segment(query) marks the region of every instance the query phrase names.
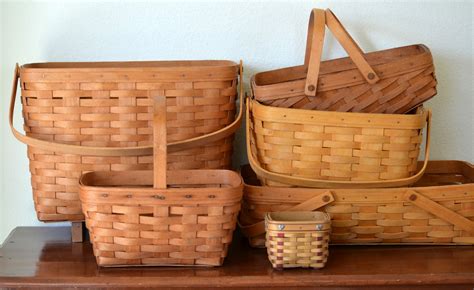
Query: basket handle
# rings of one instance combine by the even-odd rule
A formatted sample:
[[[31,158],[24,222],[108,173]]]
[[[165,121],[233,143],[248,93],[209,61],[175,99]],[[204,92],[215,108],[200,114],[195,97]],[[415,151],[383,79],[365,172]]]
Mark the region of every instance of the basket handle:
[[[436,202],[414,190],[409,190],[405,193],[404,198],[405,200],[410,202],[422,209],[445,221],[447,221],[456,226],[462,229],[471,233],[474,233],[474,222]]]
[[[153,154],[153,146],[121,147],[101,147],[74,145],[53,142],[43,140],[29,136],[19,132],[13,124],[15,104],[19,79],[20,71],[18,64],[16,64],[13,81],[9,112],[9,122],[10,128],[15,138],[26,145],[35,147],[39,149],[60,153],[84,155],[113,156],[140,156]],[[168,144],[168,152],[175,152],[203,145],[223,139],[234,134],[241,124],[244,109],[243,104],[243,68],[242,61],[240,61],[239,91],[239,112],[237,117],[232,123],[221,129],[204,135],[180,141],[174,142]]]
[[[286,184],[303,187],[324,188],[370,188],[393,187],[400,187],[410,185],[414,183],[420,179],[426,170],[428,163],[430,151],[431,115],[431,110],[426,111],[426,120],[427,126],[425,146],[424,161],[422,168],[413,176],[406,178],[390,180],[374,181],[339,181],[312,179],[292,176],[271,172],[261,167],[254,157],[250,139],[252,132],[250,129],[250,113],[251,103],[255,101],[248,98],[246,106],[247,113],[246,116],[246,141],[249,163],[256,174],[261,177],[270,179],[270,180]]]
[[[379,77],[364,57],[364,53],[330,9],[325,10],[319,9],[313,9],[311,13],[308,29],[305,63],[308,67],[308,72],[305,87],[305,94],[309,96],[316,96],[317,90],[317,85],[324,39],[324,28],[323,23],[325,23],[330,30],[349,56],[368,83],[373,84],[379,81]]]
[[[314,211],[334,201],[334,197],[331,191],[328,190],[322,193],[318,194],[303,202],[284,210],[285,211]],[[239,227],[241,228],[241,232],[247,237],[254,237],[265,233],[265,222],[263,219],[262,221],[249,225],[241,225],[239,221]]]
[[[157,189],[166,189],[167,185],[166,179],[167,163],[167,140],[166,117],[167,114],[166,109],[166,97],[162,91],[149,91],[149,96],[153,101],[153,172],[153,187]]]

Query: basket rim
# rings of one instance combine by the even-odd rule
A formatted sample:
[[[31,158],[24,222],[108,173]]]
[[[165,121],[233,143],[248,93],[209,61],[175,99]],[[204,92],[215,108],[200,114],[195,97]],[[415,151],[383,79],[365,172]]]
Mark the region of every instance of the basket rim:
[[[429,196],[435,201],[466,200],[474,200],[474,181],[470,183],[458,184],[440,185],[385,188],[334,188],[330,189],[318,188],[303,188],[273,187],[258,185],[247,183],[248,179],[251,178],[248,174],[243,174],[244,190],[244,199],[256,204],[281,203],[291,200],[297,203],[316,195],[327,193],[336,194],[335,198],[339,204],[356,202],[363,204],[370,204],[382,202],[393,203],[397,203],[404,202],[401,195],[408,190],[413,190]],[[446,170],[447,162],[451,162],[458,166],[460,172],[451,173],[458,175],[465,171],[463,170],[474,172],[473,164],[466,161],[456,160],[434,160],[428,162],[428,168],[425,174],[430,174],[430,167],[434,170],[433,174],[439,174],[444,175],[450,173]],[[440,188],[446,189],[441,193],[433,191]],[[250,165],[245,165],[242,169],[251,170]],[[360,199],[361,195],[367,197],[367,199]],[[246,173],[252,173],[252,171],[246,171]],[[271,197],[267,194],[271,191]],[[418,165],[423,164],[419,162]]]
[[[265,215],[267,224],[278,224],[295,225],[302,224],[300,225],[317,224],[330,224],[330,218],[328,214],[320,211],[278,211],[276,212],[270,212]]]
[[[129,171],[92,171],[82,174],[79,179],[79,186],[83,189],[103,189],[105,190],[110,189],[117,190],[118,186],[125,185],[128,180],[131,184],[139,185],[141,186],[129,186],[119,187],[128,190],[149,190],[156,190],[152,187],[153,181],[153,170],[133,170]],[[222,182],[212,184],[225,184],[230,185],[230,188],[236,188],[244,184],[243,183],[242,177],[237,173],[231,170],[223,169],[191,169],[187,170],[168,170],[167,173],[171,178],[169,183],[179,183],[174,181],[177,179],[185,179],[190,176],[205,176],[212,179],[222,179]],[[121,184],[115,184],[111,179],[116,178],[120,179]],[[104,182],[104,185],[95,184],[93,183],[98,180]],[[146,181],[147,184],[149,180],[150,188],[144,188],[143,186]],[[196,184],[198,183],[185,183],[188,185]],[[177,189],[178,190],[182,188],[172,188],[173,190]],[[185,190],[189,190],[189,188],[183,188]],[[175,177],[178,175],[183,177]]]
[[[368,58],[369,65],[371,62],[370,57],[376,57],[384,53],[396,52],[400,50],[415,49],[419,49],[420,51],[416,53],[407,54],[413,56],[426,54],[431,55],[429,48],[423,44],[413,44],[404,46],[373,51],[365,53],[363,54]],[[294,66],[286,67],[264,71],[256,73],[251,76],[251,82],[252,87],[258,88],[271,87],[280,83],[260,83],[259,78],[267,74],[270,74],[287,69],[305,68],[305,65],[298,65]],[[338,62],[346,60],[350,60],[350,56],[331,59],[321,61],[321,64],[329,65],[334,62]],[[348,69],[358,69],[352,62]],[[325,73],[323,70],[320,74],[321,75],[329,74],[333,72]],[[392,57],[393,62],[401,57]]]
[[[153,171],[149,170],[137,171],[93,171],[82,174],[79,181],[79,197],[82,204],[113,204],[117,205],[121,204],[147,206],[173,204],[193,205],[200,204],[231,204],[240,203],[243,195],[243,182],[241,176],[235,172],[230,170],[207,170],[198,169],[194,170],[178,170],[168,171],[167,184],[177,184],[186,185],[186,187],[179,187],[155,188],[152,186],[153,182]],[[192,185],[212,185],[212,187],[192,187]],[[131,185],[126,185],[128,181]]]
[[[118,71],[162,71],[216,69],[220,68],[225,69],[237,69],[239,64],[230,60],[164,60],[150,61],[107,61],[75,62],[41,62],[24,64],[20,66],[20,72],[44,72],[73,71],[109,71],[113,72]]]
[[[425,121],[429,113],[429,109],[425,109],[423,105],[420,105],[413,114],[396,114],[374,113],[348,112],[325,111],[295,108],[287,108],[264,105],[252,97],[250,101],[252,117],[260,120],[278,123],[309,124],[320,125],[331,125],[337,127],[358,127],[381,128],[406,129],[420,129],[424,128]]]

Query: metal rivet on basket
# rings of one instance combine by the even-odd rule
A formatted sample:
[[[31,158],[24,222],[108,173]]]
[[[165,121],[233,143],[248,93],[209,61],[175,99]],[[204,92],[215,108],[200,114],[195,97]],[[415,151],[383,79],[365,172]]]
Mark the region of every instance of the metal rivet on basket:
[[[322,199],[324,203],[325,202],[329,202],[330,201],[330,197],[326,195],[322,197],[324,198]]]
[[[316,224],[316,230],[320,231],[321,230],[323,229],[323,225],[322,224],[318,224],[317,226]]]
[[[185,195],[185,198],[192,198],[192,195],[188,194],[189,195]]]
[[[375,74],[373,73],[369,73],[368,75],[368,79],[372,80],[373,79],[375,78]]]
[[[309,91],[314,91],[315,90],[315,86],[313,85],[309,85],[308,88]]]
[[[154,195],[153,198],[163,200],[165,199],[165,196],[159,195]]]
[[[104,197],[108,197],[108,194],[103,194],[100,196]]]
[[[413,195],[410,195],[409,199],[412,201],[414,201],[418,198],[417,197],[415,194],[411,194]]]
[[[217,197],[214,195],[209,195],[208,197],[212,199]]]
[[[281,224],[279,224],[278,227],[279,230],[283,230],[285,227],[285,225]]]

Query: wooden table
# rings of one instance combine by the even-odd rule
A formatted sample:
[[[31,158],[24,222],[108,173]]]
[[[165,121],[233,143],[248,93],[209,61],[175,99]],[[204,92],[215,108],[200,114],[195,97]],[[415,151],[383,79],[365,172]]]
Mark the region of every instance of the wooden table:
[[[237,234],[224,266],[215,268],[180,268],[162,267],[98,268],[93,257],[90,242],[71,243],[70,227],[19,227],[12,232],[0,250],[0,287],[99,287],[103,288],[174,287],[191,287],[200,288],[221,287],[225,288],[242,287],[252,288],[259,287],[286,289],[317,286],[341,288],[345,287],[365,289],[380,289],[404,288],[414,285],[422,285],[421,289],[474,289],[474,246],[334,246],[330,248],[330,255],[326,268],[320,270],[296,269],[280,271],[272,269],[267,259],[265,250],[249,248],[245,240]]]

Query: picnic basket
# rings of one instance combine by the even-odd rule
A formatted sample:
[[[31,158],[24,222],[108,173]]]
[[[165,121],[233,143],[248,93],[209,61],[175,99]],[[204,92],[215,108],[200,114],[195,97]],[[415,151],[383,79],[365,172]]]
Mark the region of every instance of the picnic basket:
[[[268,257],[273,267],[277,269],[301,267],[322,268],[325,266],[328,256],[328,246],[330,230],[330,218],[328,214],[316,211],[312,212],[300,211],[302,212],[270,212],[265,215],[266,237],[266,244]]]
[[[264,104],[278,107],[312,109],[331,111],[343,111],[377,113],[406,113],[437,94],[436,81],[432,56],[428,48],[423,45],[414,45],[366,53],[363,52],[332,12],[328,10],[314,9],[311,13],[309,24],[304,65],[257,73],[251,80],[252,86],[256,99]],[[348,54],[348,58],[333,59],[321,62],[321,57],[326,25]]]
[[[87,227],[98,265],[107,266],[133,265],[137,266],[154,265],[199,265],[216,266],[221,265],[227,254],[228,246],[231,242],[241,204],[242,192],[242,178],[236,173],[229,170],[175,170],[167,171],[166,118],[166,97],[160,92],[149,92],[155,103],[153,122],[154,138],[154,171],[88,172],[80,177],[80,197]]]
[[[233,144],[233,134],[240,125],[242,116],[242,101],[239,113],[235,118],[235,106],[239,65],[230,61],[157,61],[151,62],[41,63],[16,66],[10,106],[9,120],[12,132],[17,139],[28,145],[28,154],[35,207],[38,219],[42,221],[83,221],[84,217],[81,211],[78,193],[78,180],[82,172],[94,171],[152,170],[152,101],[148,97],[149,92],[159,92],[167,97],[168,169],[230,169]],[[13,117],[18,80],[20,82],[25,135],[13,128]]]
[[[389,114],[334,112],[270,107],[251,99],[247,103],[246,128],[247,132],[247,154],[250,164],[259,177],[263,185],[276,186],[296,186],[326,188],[337,187],[360,188],[405,186],[415,182],[422,176],[429,158],[430,142],[431,111],[420,107],[410,114]],[[417,162],[422,140],[422,130],[427,122],[425,154],[425,165],[417,171]]]
[[[330,244],[429,244],[433,245],[456,244],[474,244],[474,168],[472,164],[461,161],[430,161],[422,178],[412,187],[365,189],[336,188],[332,189],[300,188],[282,188],[261,186],[255,174],[248,165],[243,167],[241,173],[244,179],[244,193],[243,204],[239,220],[242,232],[249,240],[252,247],[263,247],[265,242],[265,232],[264,217],[266,213],[278,211],[311,211],[316,210],[328,213],[332,217]],[[424,166],[420,161],[418,167]]]

